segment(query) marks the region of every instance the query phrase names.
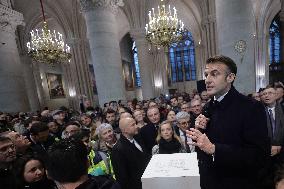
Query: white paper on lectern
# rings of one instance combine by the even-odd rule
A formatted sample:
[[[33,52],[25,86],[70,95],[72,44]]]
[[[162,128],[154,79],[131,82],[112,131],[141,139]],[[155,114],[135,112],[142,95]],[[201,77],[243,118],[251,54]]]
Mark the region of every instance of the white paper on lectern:
[[[178,153],[176,154],[161,154],[153,155],[153,156],[146,169],[142,177],[142,179],[159,177],[185,177],[183,176],[195,177],[195,176],[199,177],[199,172],[197,158],[197,154],[195,153]]]

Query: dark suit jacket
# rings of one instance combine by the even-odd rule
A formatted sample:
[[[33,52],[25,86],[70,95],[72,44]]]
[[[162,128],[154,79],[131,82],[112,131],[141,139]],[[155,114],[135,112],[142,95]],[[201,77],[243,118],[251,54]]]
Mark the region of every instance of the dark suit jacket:
[[[142,152],[135,147],[135,145],[130,142],[127,138],[122,135],[121,136],[120,138],[115,145],[112,150],[111,158],[114,171],[116,178],[120,185],[122,189],[142,189],[142,187],[141,178],[146,167],[150,159],[150,154],[146,152],[145,146],[143,144],[138,138],[134,138],[139,144],[142,148],[143,152]]]
[[[278,103],[276,103],[275,110],[275,115],[276,129],[274,135],[274,137],[272,137],[272,128],[269,116],[268,110],[266,108],[267,123],[268,131],[268,135],[271,140],[271,145],[280,146],[284,145],[283,144],[284,136],[284,115],[280,104]]]
[[[213,156],[207,154],[200,150],[198,153],[200,173],[200,180],[202,189],[254,189],[259,188],[255,185],[258,183],[257,176],[268,160],[270,152],[270,145],[266,123],[265,109],[262,104],[239,93],[238,93],[233,86],[222,101],[216,105],[213,104],[211,99],[208,105],[208,112],[210,112],[210,120],[205,130],[204,131],[212,143],[215,144],[215,153]]]
[[[156,140],[158,132],[154,124],[152,123],[147,124],[146,126],[142,127],[139,133],[140,136],[143,141],[143,142],[145,145],[148,152],[151,152],[154,145],[155,146],[157,144]]]

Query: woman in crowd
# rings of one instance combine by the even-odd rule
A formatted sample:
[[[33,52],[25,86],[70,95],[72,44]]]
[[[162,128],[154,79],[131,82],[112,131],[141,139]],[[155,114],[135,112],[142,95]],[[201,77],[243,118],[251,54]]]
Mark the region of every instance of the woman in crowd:
[[[93,120],[93,119],[92,115],[86,114],[82,114],[80,117],[80,121],[83,129],[86,129],[90,131],[91,133],[91,139],[96,141],[97,137],[95,133],[97,126],[101,124],[101,119],[98,118],[98,119]]]
[[[152,154],[165,154],[180,153],[184,153],[186,152],[179,138],[175,133],[173,127],[169,121],[165,121],[161,123],[158,130],[158,135],[156,141],[157,141],[157,145],[155,145],[152,149]]]
[[[14,165],[13,167],[14,175],[15,175],[16,189],[27,189],[25,188],[34,189],[52,189],[57,188],[54,186],[56,186],[54,182],[48,179],[47,178],[45,172],[45,168],[42,160],[32,155],[25,155],[17,160]]]

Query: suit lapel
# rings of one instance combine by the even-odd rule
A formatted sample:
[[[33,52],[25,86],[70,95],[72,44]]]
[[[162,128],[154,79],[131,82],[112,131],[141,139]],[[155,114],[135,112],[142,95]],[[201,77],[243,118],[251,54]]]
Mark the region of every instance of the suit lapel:
[[[134,145],[136,144],[131,143],[127,138],[122,135],[121,134],[121,138],[123,142],[123,143],[133,150],[137,151],[138,152],[143,153]],[[139,141],[138,143],[141,147],[144,152],[144,149],[141,145]],[[137,143],[137,140],[136,141]]]

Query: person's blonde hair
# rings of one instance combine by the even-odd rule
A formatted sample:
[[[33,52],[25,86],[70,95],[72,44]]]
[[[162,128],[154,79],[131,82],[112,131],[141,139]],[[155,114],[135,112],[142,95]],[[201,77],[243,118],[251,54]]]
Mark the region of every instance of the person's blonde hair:
[[[167,121],[164,121],[161,123],[159,125],[157,138],[156,139],[157,143],[159,143],[159,141],[160,141],[162,137],[161,136],[161,129],[162,125],[168,124],[170,125],[173,132],[172,138],[174,138],[181,143],[181,139],[180,138],[176,133],[172,124],[170,121],[166,120]]]

